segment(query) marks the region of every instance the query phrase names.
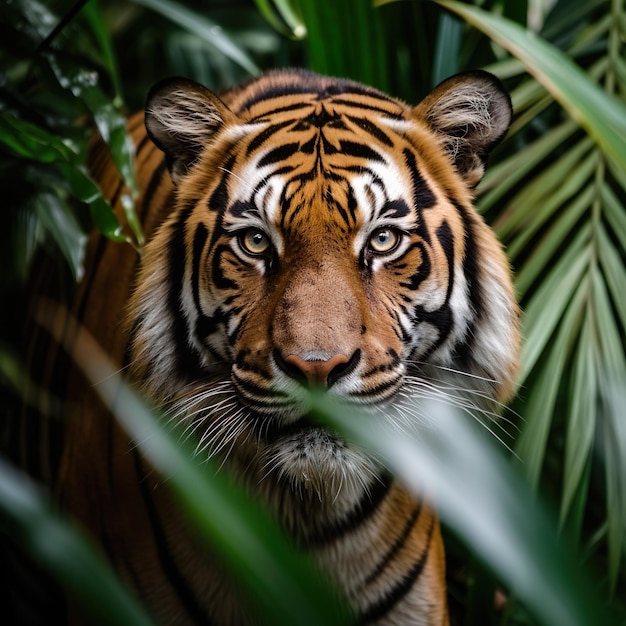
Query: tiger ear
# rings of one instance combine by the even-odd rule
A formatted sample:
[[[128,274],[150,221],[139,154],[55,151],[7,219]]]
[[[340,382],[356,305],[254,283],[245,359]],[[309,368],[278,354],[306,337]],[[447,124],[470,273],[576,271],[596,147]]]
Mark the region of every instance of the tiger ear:
[[[477,185],[483,175],[489,153],[507,132],[512,118],[512,107],[510,98],[499,79],[487,72],[478,70],[459,74],[446,80],[436,87],[412,112],[422,119],[434,130],[443,136],[445,146],[457,168],[471,189]]]
[[[202,150],[209,144],[213,136],[230,121],[234,120],[235,116],[217,96],[201,85],[190,80],[179,78],[168,78],[156,84],[148,94],[145,111],[145,123],[149,138],[165,153],[167,163],[172,179],[175,184],[197,158]]]

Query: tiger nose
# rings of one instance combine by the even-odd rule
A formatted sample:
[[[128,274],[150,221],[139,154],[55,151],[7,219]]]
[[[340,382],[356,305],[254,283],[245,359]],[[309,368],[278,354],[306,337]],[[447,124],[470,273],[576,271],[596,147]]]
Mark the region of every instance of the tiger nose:
[[[291,377],[306,383],[310,386],[315,386],[329,388],[341,377],[346,375],[354,369],[360,357],[360,351],[358,350],[349,358],[342,354],[336,354],[326,360],[306,360],[295,354],[292,354],[283,359],[280,355],[276,355],[276,360],[280,367]]]

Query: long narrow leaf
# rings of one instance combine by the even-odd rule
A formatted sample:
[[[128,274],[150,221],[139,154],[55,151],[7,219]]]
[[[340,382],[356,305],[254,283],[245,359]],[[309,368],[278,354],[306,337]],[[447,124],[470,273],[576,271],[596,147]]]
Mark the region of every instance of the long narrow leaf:
[[[522,368],[520,375],[520,382],[524,382],[531,371],[550,340],[557,325],[561,320],[562,316],[579,285],[588,266],[590,253],[587,245],[590,234],[589,228],[583,228],[560,259],[551,270],[537,291],[532,297],[526,308],[523,321],[526,340],[523,351]]]
[[[564,244],[574,231],[574,227],[583,215],[590,207],[596,196],[596,188],[590,183],[572,202],[564,207],[559,218],[546,230],[542,234],[541,239],[534,248],[532,253],[515,276],[515,283],[518,293],[523,297],[535,282],[545,275],[546,270],[558,249]]]
[[[603,208],[603,214],[611,228],[612,232],[619,241],[623,250],[626,250],[626,212],[624,209],[624,205],[617,196],[614,190],[608,184],[604,183],[599,186],[599,190]],[[626,174],[623,180],[618,180],[625,193],[626,191]],[[613,174],[617,173],[609,161],[609,168]]]
[[[62,162],[54,163],[55,168],[61,173],[76,198],[89,206],[93,221],[98,229],[107,237],[116,241],[125,241],[126,237],[109,203],[105,200],[96,184],[86,171],[83,166]]]
[[[582,325],[578,346],[574,353],[574,372],[566,432],[564,478],[560,515],[562,522],[569,513],[572,502],[579,486],[592,449],[596,425],[596,408],[597,386],[593,320],[589,318],[589,305],[587,315]],[[589,297],[592,291],[589,287]]]
[[[546,448],[557,396],[571,348],[577,336],[583,313],[583,309],[587,294],[585,289],[579,288],[572,299],[554,339],[551,343],[545,361],[538,366],[538,379],[529,391],[525,412],[527,418],[516,446],[516,452],[523,464],[523,468],[532,486],[537,487],[545,456]]]
[[[71,160],[75,158],[74,154],[60,139],[39,126],[25,120],[21,119],[9,112],[3,111],[0,114],[0,141],[18,155],[30,159],[45,163],[50,163],[61,160]]]
[[[303,21],[295,8],[289,0],[254,0],[256,5],[260,12],[265,18],[277,31],[290,36],[296,39],[303,39],[307,34],[307,30]],[[274,5],[283,21],[275,13],[272,5]],[[288,29],[285,29],[284,24],[288,25]]]
[[[479,207],[481,212],[485,212],[493,206],[516,184],[523,180],[533,168],[555,150],[576,131],[577,125],[570,120],[552,129],[539,139],[507,159],[488,169],[485,177],[481,183],[479,189],[484,195],[480,198]],[[512,230],[506,218],[498,221],[496,228],[500,237],[503,237]]]
[[[230,37],[219,25],[203,15],[186,8],[182,4],[173,2],[169,0],[132,0],[137,4],[144,6],[159,13],[178,25],[201,38],[252,75],[258,74],[260,70],[251,58]]]
[[[603,91],[577,66],[562,52],[530,31],[526,31],[517,24],[493,13],[489,13],[476,7],[448,0],[434,0],[439,4],[462,17],[524,63],[527,71],[535,77],[588,133],[609,156],[626,169],[626,105]]]
[[[148,626],[152,623],[112,573],[102,557],[85,538],[80,530],[60,518],[42,492],[30,480],[0,458],[0,525],[27,553],[61,582],[80,601],[91,621],[112,626]]]
[[[134,196],[138,193],[134,173],[134,148],[126,131],[126,123],[125,119],[108,96],[98,86],[94,73],[81,65],[64,58],[57,58],[52,55],[49,59],[50,66],[53,70],[60,85],[69,91],[82,102],[90,113],[101,137],[110,147],[112,158]]]
[[[529,241],[533,240],[545,225],[547,221],[554,217],[570,199],[581,193],[581,189],[585,188],[595,172],[598,157],[596,151],[584,156],[584,151],[589,147],[580,142],[567,156],[551,166],[541,175],[534,180],[532,185],[520,192],[512,202],[515,207],[515,213],[525,218],[523,227],[517,235],[509,242],[508,249],[511,258],[515,259],[520,251],[527,245]]]
[[[426,493],[429,500],[435,503],[441,516],[499,576],[543,623],[573,626],[597,626],[610,624],[603,606],[593,594],[592,589],[558,539],[554,528],[538,507],[535,497],[514,472],[509,464],[479,437],[471,422],[453,411],[450,406],[438,402],[416,403],[413,410],[423,419],[404,424],[402,432],[388,428],[371,416],[332,402],[327,394],[314,398],[314,413],[354,442],[382,457],[386,465],[417,494]],[[418,424],[428,417],[428,428],[422,428]]]
[[[463,23],[449,14],[444,13],[440,17],[438,25],[437,43],[434,56],[433,78],[432,83],[438,84],[447,78],[459,72],[459,52],[461,44],[463,31]]]
[[[76,281],[81,280],[83,273],[83,267],[87,238],[85,233],[76,220],[65,199],[56,194],[43,190],[32,197],[29,202],[35,210],[39,218],[46,229],[53,237],[66,259]]]
[[[49,324],[49,320],[63,324],[62,317],[74,329],[77,342],[72,352],[73,358],[135,442],[146,459],[163,475],[169,477],[167,482],[182,509],[198,532],[222,558],[224,564],[258,608],[260,622],[270,625],[287,623],[295,626],[344,625],[349,623],[349,618],[336,593],[313,565],[288,542],[267,515],[209,460],[204,459],[201,466],[180,435],[166,429],[146,407],[129,386],[125,385],[100,348],[85,330],[78,327],[75,321],[64,314],[54,316],[49,313],[57,310],[52,304],[42,303],[36,319],[61,342],[63,335],[61,327]]]
[[[622,328],[626,330],[626,269],[623,261],[623,257],[616,248],[603,227],[598,227],[598,243],[597,247],[600,264],[603,270],[607,285],[612,297],[612,304],[617,313],[617,317]],[[610,318],[614,319],[612,313]]]
[[[623,558],[623,553],[626,548],[626,489],[624,483],[626,475],[626,421],[623,417],[624,408],[626,404],[626,389],[623,379],[610,379],[603,387],[603,439],[605,454],[605,475],[607,492],[608,524],[608,538],[609,580],[612,594],[615,590]]]

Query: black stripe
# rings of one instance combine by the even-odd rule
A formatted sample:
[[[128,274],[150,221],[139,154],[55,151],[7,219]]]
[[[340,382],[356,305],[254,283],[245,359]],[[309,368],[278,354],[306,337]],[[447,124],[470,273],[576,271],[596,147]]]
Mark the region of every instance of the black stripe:
[[[258,163],[258,167],[261,167],[275,163],[289,158],[299,151],[300,143],[296,142],[285,144],[271,150],[260,159]]]
[[[333,197],[333,193],[329,185],[325,190],[324,195],[324,199],[327,206],[330,212],[332,213],[333,209],[337,211],[346,225],[346,228],[349,228],[351,222],[348,213],[342,205],[343,204]],[[342,228],[342,232],[346,232],[346,229]],[[351,214],[354,216],[354,213]]]
[[[286,96],[295,95],[316,94],[316,90],[310,86],[291,83],[286,85],[273,85],[268,88],[263,89],[246,100],[239,108],[239,112],[250,108],[259,102],[270,101],[275,99],[279,101]],[[298,103],[294,104],[276,111],[292,110],[295,108],[301,108],[305,106],[311,106],[311,103]]]
[[[396,386],[400,378],[400,374],[398,374],[391,380],[389,380],[380,384],[375,387],[365,391],[357,392],[350,394],[352,397],[359,398],[366,398],[372,396],[378,396],[383,393]]]
[[[304,540],[304,546],[308,548],[318,548],[340,539],[366,522],[378,508],[385,499],[393,483],[393,478],[386,474],[375,481],[374,486],[369,492],[365,492],[361,499],[345,517],[337,521],[324,525],[307,535]]]
[[[124,179],[120,179],[116,186],[114,191],[109,200],[110,207],[115,207],[118,202],[121,192],[125,185]]]
[[[177,220],[171,227],[167,248],[169,252],[169,258],[167,294],[168,310],[171,316],[176,358],[176,365],[183,378],[193,378],[201,368],[200,354],[188,343],[188,329],[186,323],[186,318],[182,311],[181,292],[184,281],[186,258],[186,246],[185,237],[186,223],[196,204],[192,203],[181,210]]]
[[[347,207],[350,213],[350,216],[353,223],[356,223],[356,213],[358,209],[358,204],[352,186],[348,186],[347,197]]]
[[[192,289],[194,305],[198,314],[201,315],[202,311],[200,303],[200,287],[199,283],[200,269],[203,258],[203,251],[208,238],[208,232],[206,227],[203,223],[199,223],[194,234],[193,247]]]
[[[395,557],[405,545],[419,517],[422,507],[421,501],[416,506],[411,515],[406,522],[402,532],[378,564],[365,580],[364,585],[369,585],[380,576],[387,566]]]
[[[411,212],[406,202],[402,199],[387,201],[382,208],[381,213],[380,211],[381,218],[398,218],[407,216]]]
[[[394,145],[391,139],[378,125],[367,119],[348,115],[347,119],[372,136],[382,143],[391,147]]]
[[[200,302],[200,277],[203,258],[203,251],[208,238],[208,231],[206,227],[203,223],[199,223],[194,234],[193,250],[192,276],[191,280],[194,306],[196,310],[197,316],[195,326],[195,335],[202,341],[210,334],[215,331],[215,326],[212,325],[210,318],[203,313]]]
[[[246,148],[246,155],[248,156],[278,131],[294,122],[295,120],[290,119],[279,123],[270,125],[252,139]]]
[[[235,364],[240,371],[245,372],[252,372],[256,374],[260,377],[269,381],[273,379],[272,375],[268,369],[263,369],[251,362],[246,360],[246,357],[252,352],[249,350],[242,350],[235,356]],[[287,397],[288,394],[282,393],[278,393],[282,397]]]
[[[366,85],[361,84],[357,82],[341,80],[337,80],[335,83],[327,88],[324,95],[336,95],[338,94],[350,96],[365,96],[383,102],[390,103],[398,106],[398,102],[393,98]],[[333,98],[331,103],[352,103],[352,100],[345,100],[341,98]]]
[[[397,352],[390,347],[387,351],[387,356],[390,356],[390,361],[384,364],[375,366],[371,368],[362,374],[362,378],[365,379],[374,375],[380,372],[392,370],[398,366],[401,362],[401,359]]]
[[[460,364],[467,366],[473,361],[473,347],[475,335],[473,328],[482,315],[484,304],[484,297],[480,274],[479,260],[480,256],[475,237],[475,218],[459,203],[451,199],[463,222],[464,230],[464,243],[465,249],[463,263],[463,269],[472,310],[474,316],[467,330],[464,342],[456,346],[455,351]]]
[[[332,103],[344,105],[356,109],[379,112],[392,119],[402,119],[401,113],[391,113],[388,109],[357,101],[347,100],[343,98],[333,98]],[[388,101],[397,105],[392,99]],[[379,93],[374,95],[378,97]]]
[[[282,113],[289,112],[313,106],[310,102],[299,102],[294,104],[279,107],[264,112],[255,118],[250,118],[250,121],[258,122],[262,122],[271,116]],[[238,111],[242,111],[249,108],[247,101]]]
[[[414,273],[405,280],[400,283],[400,286],[411,291],[416,291],[424,280],[430,275],[432,268],[430,258],[427,252],[426,247],[422,241],[418,241],[411,245],[410,249],[419,249],[420,251],[421,262]]]
[[[233,154],[225,164],[217,186],[212,193],[208,201],[208,209],[222,213],[228,205],[229,198],[228,193],[228,183],[235,160],[235,156]]]
[[[254,383],[247,379],[240,377],[234,369],[231,373],[231,378],[236,388],[242,391],[246,391],[248,399],[254,397],[255,404],[259,406],[275,406],[277,398],[283,398],[290,397],[286,393],[273,390],[271,392],[267,387],[262,387]]]
[[[369,607],[367,611],[360,616],[359,624],[366,624],[376,622],[388,614],[407,594],[419,578],[429,555],[435,523],[433,518],[430,524],[425,548],[409,571],[377,602]]]
[[[145,147],[150,145],[155,147],[148,134],[146,132],[141,138],[139,142],[137,143],[135,151],[135,158],[139,157],[140,153],[145,149]]]
[[[91,177],[97,180],[101,177],[102,169],[110,166],[111,156],[109,151],[104,143],[98,143],[94,148],[88,151],[88,169]]]
[[[405,163],[411,174],[413,194],[412,194],[414,205],[416,210],[432,208],[436,203],[436,197],[420,173],[414,154],[406,147],[403,152]]]
[[[170,587],[175,593],[181,606],[193,623],[202,626],[210,626],[211,622],[204,607],[200,603],[189,582],[182,573],[175,561],[170,549],[169,543],[161,523],[158,512],[152,498],[152,493],[137,449],[133,448],[134,463],[137,479],[150,523],[158,556],[164,573],[170,583]]]
[[[449,225],[445,220],[436,231],[436,235],[444,251],[448,267],[448,282],[446,295],[444,303],[437,309],[433,311],[427,311],[421,306],[415,307],[414,314],[417,324],[424,321],[434,325],[439,330],[439,335],[436,341],[426,352],[421,358],[425,358],[434,352],[445,342],[453,328],[454,322],[453,314],[450,303],[450,300],[454,286],[455,280],[454,247],[454,237]]]
[[[228,254],[232,255],[232,248],[227,244],[221,244],[216,247],[211,264],[212,268],[212,272],[211,275],[213,284],[216,288],[225,290],[228,289],[236,290],[240,287],[236,282],[231,279],[226,277],[223,271],[221,258],[223,254]]]
[[[140,217],[144,216],[146,212],[151,206],[155,194],[162,181],[163,177],[168,171],[165,159],[162,159],[152,173],[148,185],[146,186],[142,200],[139,216]]]
[[[340,143],[340,151],[347,155],[359,158],[363,158],[369,161],[379,162],[384,163],[385,161],[381,154],[364,143],[342,140]]]

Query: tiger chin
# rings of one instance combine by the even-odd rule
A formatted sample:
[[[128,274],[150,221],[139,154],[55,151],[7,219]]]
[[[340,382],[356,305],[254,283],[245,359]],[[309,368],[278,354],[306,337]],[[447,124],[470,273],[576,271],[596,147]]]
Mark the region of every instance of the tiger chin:
[[[364,85],[300,70],[272,71],[218,96],[192,81],[176,78],[160,82],[149,93],[145,113],[128,121],[137,149],[136,166],[141,192],[137,204],[147,241],[139,259],[130,247],[92,239],[90,283],[75,299],[83,322],[111,352],[150,401],[161,408],[195,441],[196,454],[215,457],[264,503],[304,550],[312,553],[346,596],[358,623],[447,625],[444,553],[436,513],[409,492],[374,459],[310,420],[303,388],[314,387],[372,412],[392,427],[414,418],[411,399],[449,393],[454,402],[489,412],[511,394],[518,363],[518,314],[508,264],[498,241],[472,206],[473,190],[482,176],[488,154],[506,133],[512,116],[510,100],[497,78],[480,70],[454,76],[437,87],[415,107]],[[60,497],[104,543],[110,558],[160,623],[254,623],[209,556],[199,551],[172,509],[166,487],[92,401],[77,399],[82,419],[70,421],[61,466]],[[124,220],[120,199],[124,186],[101,145],[92,152],[92,171]]]

